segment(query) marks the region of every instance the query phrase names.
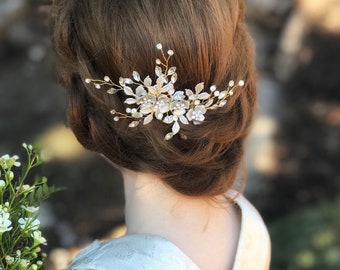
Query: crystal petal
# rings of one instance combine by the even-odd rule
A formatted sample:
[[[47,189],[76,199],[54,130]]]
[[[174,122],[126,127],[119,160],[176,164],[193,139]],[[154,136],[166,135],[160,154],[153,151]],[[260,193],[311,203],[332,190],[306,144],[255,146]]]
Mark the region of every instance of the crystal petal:
[[[174,73],[171,77],[171,82],[174,84],[177,80],[178,76],[177,73]]]
[[[142,107],[144,108],[140,109],[140,112],[145,115],[151,113],[152,112],[152,108],[148,107]]]
[[[139,112],[135,112],[131,113],[131,116],[134,118],[142,118],[143,116],[143,114]]]
[[[153,96],[156,96],[158,93],[157,89],[154,87],[149,87],[148,90],[149,90],[149,94]]]
[[[224,98],[229,94],[228,91],[222,91],[218,97],[218,99],[223,99]]]
[[[162,76],[158,78],[156,82],[158,88],[160,88],[164,85],[165,81],[165,80],[164,76]]]
[[[189,123],[187,118],[183,115],[182,114],[179,118],[181,122],[182,123],[186,125],[190,124]]]
[[[205,105],[206,108],[208,108],[213,104],[214,100],[212,99],[210,99]]]
[[[185,93],[187,97],[188,95],[189,99],[191,95],[192,97],[194,95],[193,91],[189,89],[185,89]]]
[[[201,100],[205,100],[210,98],[210,94],[209,94],[205,92],[200,94],[199,93],[198,98]]]
[[[199,94],[204,88],[204,83],[202,82],[198,84],[195,86],[196,95],[197,94]]]
[[[119,83],[121,86],[125,86],[125,81],[123,77],[120,77],[119,79]]]
[[[167,133],[165,137],[165,140],[171,140],[169,139],[173,138],[174,134],[171,132],[169,133]]]
[[[205,116],[202,114],[203,115],[199,115],[199,119],[198,120],[202,122],[205,120]]]
[[[133,77],[135,81],[140,81],[140,76],[138,72],[134,71],[133,72]]]
[[[192,117],[193,109],[191,109],[187,112],[186,116],[189,121],[192,121]]]
[[[132,121],[129,125],[129,127],[137,127],[139,125],[139,121]]]
[[[169,83],[164,86],[162,88],[161,92],[163,93],[167,93],[171,90],[173,89],[173,84],[171,83]]]
[[[124,93],[129,96],[134,96],[134,93],[132,89],[130,88],[132,87],[124,87]]]
[[[162,74],[162,68],[160,66],[156,66],[155,71],[155,75],[156,73],[157,77],[160,77]]]
[[[136,99],[134,98],[127,98],[124,103],[131,105],[131,104],[135,104],[136,103]]]
[[[162,114],[167,113],[170,109],[170,104],[168,103],[166,103],[160,107],[159,110]]]
[[[128,78],[125,78],[124,80],[125,84],[132,84],[133,83],[132,79]]]
[[[221,107],[225,106],[227,104],[227,100],[223,100],[225,101],[220,102],[218,106]]]
[[[111,88],[107,90],[107,93],[110,94],[115,94],[119,91],[117,89]]]
[[[198,112],[202,114],[206,113],[206,109],[205,106],[201,105],[200,105],[195,108]]]
[[[144,85],[147,87],[151,86],[152,82],[151,78],[148,76],[144,79]]]
[[[178,122],[176,121],[172,127],[172,132],[174,135],[178,133],[180,129],[180,126]]]
[[[176,67],[172,67],[170,68],[169,68],[167,76],[168,75],[169,76],[173,75],[176,71]]]
[[[144,118],[143,125],[146,125],[150,123],[153,119],[153,114],[152,114],[148,115],[148,116]]]
[[[135,91],[136,91],[136,95],[139,97],[146,95],[147,93],[143,86],[141,85],[137,87]]]
[[[163,120],[164,123],[169,124],[173,122],[174,120],[173,121],[173,116],[172,115],[170,116],[166,116]]]
[[[162,120],[163,118],[163,113],[158,113],[157,112],[156,117],[158,120]]]

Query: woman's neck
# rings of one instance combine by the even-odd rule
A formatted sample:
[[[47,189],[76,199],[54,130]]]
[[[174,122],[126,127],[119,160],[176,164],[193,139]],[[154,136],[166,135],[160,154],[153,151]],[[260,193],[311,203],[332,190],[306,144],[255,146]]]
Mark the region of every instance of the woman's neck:
[[[167,239],[175,244],[200,266],[204,265],[204,257],[201,253],[209,254],[209,251],[224,254],[228,254],[233,247],[233,243],[237,243],[239,226],[238,222],[237,213],[234,208],[227,204],[223,196],[214,197],[215,200],[198,197],[191,197],[185,196],[173,190],[164,184],[160,179],[153,175],[128,171],[123,171],[124,184],[126,203],[126,218],[127,234],[148,234],[157,235]],[[198,262],[201,258],[202,262]]]
[[[202,232],[206,230],[209,222],[212,207],[216,209],[217,205],[210,200],[203,198],[190,197],[182,195],[168,187],[157,177],[149,174],[129,172],[123,172],[126,203],[126,222],[128,234],[137,233],[155,233],[155,231],[160,231],[166,233],[165,229],[175,228],[171,224],[176,226],[189,226],[191,230],[196,230]]]

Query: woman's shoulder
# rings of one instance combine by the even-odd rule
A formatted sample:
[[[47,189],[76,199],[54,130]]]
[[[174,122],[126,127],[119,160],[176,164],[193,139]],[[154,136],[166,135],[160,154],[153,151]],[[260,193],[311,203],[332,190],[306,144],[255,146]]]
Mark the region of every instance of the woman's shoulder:
[[[242,195],[236,195],[235,202],[241,211],[241,224],[239,240],[234,265],[233,270],[254,269],[269,269],[271,254],[271,244],[269,234],[266,226],[261,216],[253,205]]]
[[[152,269],[195,270],[199,269],[180,249],[166,239],[157,236],[149,235],[138,234],[134,235],[129,235],[119,238],[103,242],[96,241],[87,248],[79,252],[68,268],[68,270],[86,270],[129,269]]]

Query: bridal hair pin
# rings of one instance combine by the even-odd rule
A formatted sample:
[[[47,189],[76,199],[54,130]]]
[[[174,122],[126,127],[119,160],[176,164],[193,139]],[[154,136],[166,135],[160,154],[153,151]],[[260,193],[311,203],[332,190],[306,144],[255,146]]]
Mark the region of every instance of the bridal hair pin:
[[[118,121],[121,119],[134,119],[129,123],[129,127],[137,127],[142,121],[144,126],[149,124],[154,118],[166,124],[172,124],[171,131],[164,136],[166,140],[171,139],[175,134],[179,133],[181,125],[187,125],[191,122],[196,125],[204,121],[206,112],[226,105],[228,97],[232,96],[236,87],[243,87],[245,83],[242,79],[236,84],[232,79],[225,90],[219,91],[215,85],[210,86],[209,91],[204,91],[204,83],[202,82],[197,84],[194,90],[187,89],[183,90],[175,90],[174,85],[177,80],[176,66],[169,66],[169,60],[174,54],[174,50],[168,50],[166,55],[163,50],[161,42],[155,46],[161,52],[162,60],[157,57],[156,62],[155,73],[157,77],[155,85],[149,75],[143,81],[137,71],[133,71],[132,78],[119,77],[119,84],[114,83],[107,75],[101,80],[86,78],[85,81],[88,84],[93,84],[95,88],[99,89],[103,86],[108,86],[107,94],[115,94],[122,90],[127,97],[124,103],[132,106],[126,108],[125,114],[112,109],[110,113],[114,115],[114,121]]]

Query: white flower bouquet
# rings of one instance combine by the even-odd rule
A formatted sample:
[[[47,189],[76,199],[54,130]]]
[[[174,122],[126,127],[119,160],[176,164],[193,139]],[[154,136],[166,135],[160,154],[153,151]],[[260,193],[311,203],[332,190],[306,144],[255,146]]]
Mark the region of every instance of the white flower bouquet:
[[[23,146],[27,153],[27,165],[22,167],[18,156],[14,156],[4,155],[0,157],[0,270],[7,270],[12,269],[18,270],[25,269],[32,270],[41,269],[46,255],[41,249],[41,245],[46,245],[47,243],[39,228],[40,224],[38,217],[39,205],[53,193],[61,189],[53,186],[47,186],[47,177],[36,177],[28,184],[28,177],[31,169],[38,166],[42,163],[38,152],[32,146],[24,143]]]

